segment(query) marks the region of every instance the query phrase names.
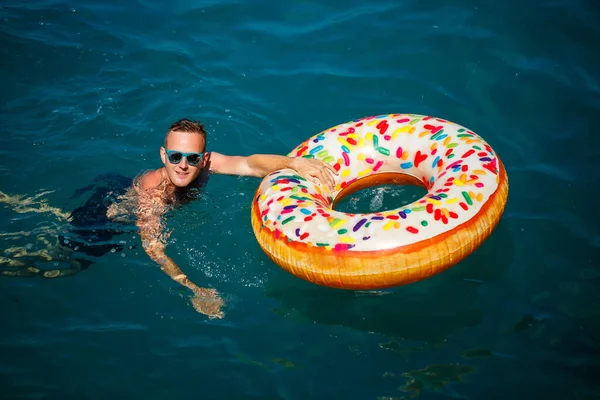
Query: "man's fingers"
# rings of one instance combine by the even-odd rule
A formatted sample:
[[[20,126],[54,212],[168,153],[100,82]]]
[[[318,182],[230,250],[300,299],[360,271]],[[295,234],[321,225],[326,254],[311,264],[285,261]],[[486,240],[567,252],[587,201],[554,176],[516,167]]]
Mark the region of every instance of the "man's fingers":
[[[326,177],[327,185],[330,191],[332,191],[334,188],[334,181],[333,177],[330,173],[326,173],[327,176]]]
[[[328,163],[321,161],[321,164],[330,171],[334,174],[337,175],[338,173],[333,167],[333,166]]]
[[[317,179],[323,184],[331,191],[333,191],[334,187],[334,182],[333,175],[328,171],[324,169],[317,174]]]
[[[335,188],[335,184],[336,176],[338,176],[339,175],[337,171],[331,165],[327,164],[331,173],[328,173],[328,176],[330,181],[330,185],[332,192]]]
[[[333,166],[327,163],[324,163],[324,164],[328,170],[330,170],[333,174],[338,175],[338,173],[334,168]]]
[[[326,186],[329,191],[333,191],[335,187],[335,185],[333,179],[329,176],[321,175],[321,177],[315,176],[309,178],[310,181],[317,185],[322,185]]]
[[[314,159],[306,159],[306,167],[303,174],[301,170],[299,174],[307,177],[310,181],[316,184],[320,184],[326,186],[332,192],[335,188],[335,176],[339,175],[333,166],[320,160]]]

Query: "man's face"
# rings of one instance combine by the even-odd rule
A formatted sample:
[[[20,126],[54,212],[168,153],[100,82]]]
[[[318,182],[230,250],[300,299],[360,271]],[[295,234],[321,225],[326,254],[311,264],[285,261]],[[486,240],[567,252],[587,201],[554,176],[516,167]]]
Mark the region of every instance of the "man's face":
[[[186,157],[182,157],[181,161],[177,164],[171,164],[163,147],[160,151],[162,161],[165,166],[166,171],[170,181],[177,187],[186,187],[196,179],[205,163],[206,158],[203,158],[201,162],[195,166],[189,164]],[[175,131],[171,131],[167,136],[166,145],[166,149],[178,151],[185,153],[195,152],[196,153],[202,153],[205,149],[205,140],[202,135],[195,133],[191,133]]]

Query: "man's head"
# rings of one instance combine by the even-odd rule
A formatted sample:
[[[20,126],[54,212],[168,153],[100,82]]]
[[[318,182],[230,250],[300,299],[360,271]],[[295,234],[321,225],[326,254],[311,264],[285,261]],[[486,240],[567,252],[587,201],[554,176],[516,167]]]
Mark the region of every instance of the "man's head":
[[[197,178],[206,161],[204,157],[201,158],[197,155],[203,155],[206,147],[206,132],[203,125],[196,121],[185,119],[181,119],[172,124],[169,128],[165,137],[164,145],[160,150],[160,155],[169,179],[176,187],[183,187],[187,186]]]

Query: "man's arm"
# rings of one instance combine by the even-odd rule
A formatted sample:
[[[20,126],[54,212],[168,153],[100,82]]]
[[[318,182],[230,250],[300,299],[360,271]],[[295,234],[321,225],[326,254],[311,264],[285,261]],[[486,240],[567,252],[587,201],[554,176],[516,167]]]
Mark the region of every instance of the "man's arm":
[[[194,283],[187,277],[176,263],[169,257],[165,253],[167,236],[162,223],[162,206],[154,199],[150,193],[142,191],[139,195],[136,225],[138,226],[143,248],[150,258],[158,264],[165,273],[175,281],[191,290],[195,295],[192,299],[192,304],[197,311],[207,315],[212,318],[222,318],[223,314],[221,308],[223,305],[223,301],[214,289],[201,288]]]
[[[295,170],[299,175],[315,183],[318,181],[326,186],[330,191],[334,190],[335,184],[334,177],[337,173],[332,166],[320,160],[308,158],[299,158],[268,154],[255,154],[247,157],[241,156],[228,156],[218,153],[212,152],[210,159],[211,171],[217,173],[234,175],[263,177],[274,171],[281,169],[288,168]]]

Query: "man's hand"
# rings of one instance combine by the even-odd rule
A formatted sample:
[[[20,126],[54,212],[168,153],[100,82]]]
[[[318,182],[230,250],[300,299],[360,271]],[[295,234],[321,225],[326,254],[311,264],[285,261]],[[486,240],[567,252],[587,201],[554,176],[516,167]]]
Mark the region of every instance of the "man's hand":
[[[217,318],[222,319],[224,315],[222,308],[224,306],[224,302],[215,289],[198,288],[194,290],[194,295],[191,299],[192,305],[197,312],[207,315],[209,318],[213,319]]]
[[[299,175],[316,184],[320,183],[326,186],[331,193],[335,188],[335,178],[338,174],[332,166],[320,160],[311,158],[294,158],[290,164],[290,168],[294,169]]]

